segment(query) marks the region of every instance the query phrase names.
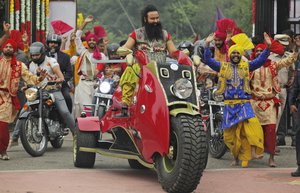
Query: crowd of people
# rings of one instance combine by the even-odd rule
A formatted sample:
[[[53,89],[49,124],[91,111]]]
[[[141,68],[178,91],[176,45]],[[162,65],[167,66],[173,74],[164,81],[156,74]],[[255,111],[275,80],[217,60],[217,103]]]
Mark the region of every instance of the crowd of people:
[[[216,31],[203,40],[199,40],[192,43],[184,42],[176,49],[170,34],[162,26],[157,8],[152,5],[148,5],[141,11],[142,27],[134,30],[127,39],[119,44],[109,44],[106,32],[102,26],[94,26],[94,33],[89,31],[84,34],[84,28],[94,20],[93,16],[88,16],[77,30],[71,33],[69,38],[60,34],[48,33],[44,46],[41,42],[35,42],[29,45],[28,37],[17,30],[10,30],[10,24],[3,22],[4,34],[0,40],[2,55],[0,63],[0,158],[8,161],[7,148],[9,144],[9,131],[8,124],[15,121],[17,113],[25,102],[25,98],[21,88],[27,83],[32,84],[40,84],[46,81],[56,81],[60,86],[54,93],[57,100],[59,111],[69,129],[74,132],[75,120],[85,109],[85,104],[92,104],[96,78],[100,76],[110,76],[117,74],[120,78],[120,86],[122,90],[122,105],[126,106],[130,105],[133,93],[138,82],[139,64],[134,64],[130,69],[121,63],[109,65],[102,64],[98,61],[121,58],[115,53],[120,46],[127,49],[140,50],[145,51],[148,59],[163,62],[168,57],[173,57],[178,49],[187,48],[189,56],[196,55],[201,56],[202,64],[197,67],[198,82],[204,81],[207,75],[214,76],[215,83],[218,84],[217,94],[223,94],[225,99],[222,128],[224,132],[224,141],[234,158],[233,165],[239,165],[241,160],[241,167],[248,167],[250,159],[262,159],[264,152],[270,154],[268,162],[270,167],[276,167],[274,156],[277,150],[277,145],[282,145],[287,125],[293,125],[292,140],[292,145],[296,147],[298,168],[291,176],[300,176],[300,122],[300,115],[298,110],[300,98],[300,59],[298,55],[300,44],[300,34],[294,34],[290,29],[278,34],[272,38],[266,33],[259,37],[248,38],[233,20],[226,18],[218,21]],[[10,140],[10,147],[18,144],[19,130],[15,130]],[[283,115],[291,113],[294,118],[292,124],[286,124],[284,118],[289,117]],[[276,138],[277,127],[279,136]],[[69,47],[65,48],[68,42]]]

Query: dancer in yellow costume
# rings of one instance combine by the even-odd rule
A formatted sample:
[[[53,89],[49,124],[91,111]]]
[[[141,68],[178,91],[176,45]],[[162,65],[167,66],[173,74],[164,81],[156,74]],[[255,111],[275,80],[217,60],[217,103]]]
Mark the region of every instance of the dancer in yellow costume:
[[[268,56],[271,43],[269,36],[265,33],[264,36],[268,46],[257,59],[247,63],[242,57],[244,54],[244,50],[254,48],[253,44],[251,42],[247,43],[247,37],[243,38],[234,38],[235,45],[231,46],[228,53],[229,62],[223,62],[221,63],[213,59],[210,52],[209,45],[214,39],[214,34],[207,37],[205,42],[204,61],[208,65],[214,70],[220,73],[217,94],[224,94],[224,101],[225,105],[223,115],[222,129],[224,129],[224,141],[230,150],[234,158],[234,165],[238,165],[240,159],[242,162],[242,167],[247,167],[250,159],[261,158],[264,151],[263,131],[261,126],[253,111],[249,100],[251,97],[251,92],[249,84],[250,73],[264,64]]]

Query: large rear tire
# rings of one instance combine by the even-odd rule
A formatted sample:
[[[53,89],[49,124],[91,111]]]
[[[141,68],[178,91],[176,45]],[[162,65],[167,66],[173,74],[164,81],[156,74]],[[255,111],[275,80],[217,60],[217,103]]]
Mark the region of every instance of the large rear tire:
[[[211,135],[210,124],[209,122],[208,125],[208,147],[210,155],[214,158],[219,159],[223,157],[227,150],[227,146],[226,145],[224,142],[223,136],[223,132],[221,128],[222,124],[222,120],[220,119],[215,119],[214,122],[216,135],[214,136]]]
[[[207,158],[207,149],[206,132],[204,131],[201,119],[199,116],[181,115],[176,116],[178,117],[172,117],[171,120],[170,141],[170,145],[173,149],[173,155],[164,155],[162,158],[161,156],[156,159],[156,166],[158,175],[158,179],[162,186],[164,190],[170,193],[188,193],[193,192],[196,188],[199,182],[206,164]]]
[[[96,137],[94,132],[81,132],[79,129],[77,123],[73,139],[73,159],[74,165],[75,167],[86,168],[90,168],[94,167],[95,160],[96,156],[96,153],[92,152],[85,152],[79,151],[80,146],[81,147],[94,148],[96,147]]]
[[[23,146],[26,152],[32,156],[35,157],[41,156],[46,152],[48,143],[48,139],[46,135],[46,131],[44,125],[42,127],[42,133],[38,133],[38,118],[31,116],[30,116],[26,119],[24,119],[20,120],[20,124],[19,124],[21,128],[20,131],[20,138]]]

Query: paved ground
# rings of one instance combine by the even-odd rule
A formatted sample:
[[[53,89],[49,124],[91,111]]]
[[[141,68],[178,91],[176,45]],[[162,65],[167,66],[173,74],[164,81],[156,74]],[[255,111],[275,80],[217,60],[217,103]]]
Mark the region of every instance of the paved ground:
[[[130,169],[126,160],[97,156],[96,164],[94,169],[75,169],[72,162],[72,141],[67,137],[62,149],[57,150],[50,147],[42,157],[33,158],[24,151],[21,145],[10,149],[9,154],[12,158],[9,162],[0,160],[0,193],[128,193],[158,193],[163,192],[157,178],[155,171],[149,170],[134,170]],[[294,178],[290,177],[290,173],[295,169],[295,149],[289,146],[280,147],[281,151],[280,155],[276,157],[278,168],[268,168],[267,161],[268,156],[266,155],[263,160],[256,160],[250,163],[248,169],[234,168],[229,166],[232,159],[228,151],[221,160],[209,158],[209,163],[197,188],[195,193],[291,193],[300,193],[300,178]],[[291,142],[287,141],[288,145]]]
[[[139,193],[143,192],[148,193],[156,193],[163,192],[157,181],[156,173],[152,171],[116,170],[97,170],[75,169],[70,170],[18,171],[0,172],[0,192],[3,193],[100,193],[126,193]],[[225,170],[206,170],[195,193],[249,193],[282,193],[286,192],[291,193],[299,193],[300,189],[300,178],[293,178],[289,176],[292,169],[229,169]]]

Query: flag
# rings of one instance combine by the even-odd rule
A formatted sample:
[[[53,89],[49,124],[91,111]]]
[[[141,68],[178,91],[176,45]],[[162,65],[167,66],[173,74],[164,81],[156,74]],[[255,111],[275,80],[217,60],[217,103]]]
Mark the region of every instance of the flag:
[[[218,20],[225,18],[224,14],[223,13],[219,7],[217,5],[216,7],[215,22],[214,23],[212,31],[216,31],[217,29],[217,25],[216,24]]]
[[[62,35],[73,29],[74,28],[70,26],[66,23],[60,20],[54,20],[56,21],[52,21],[51,24],[55,34]]]

